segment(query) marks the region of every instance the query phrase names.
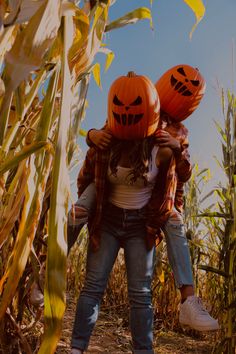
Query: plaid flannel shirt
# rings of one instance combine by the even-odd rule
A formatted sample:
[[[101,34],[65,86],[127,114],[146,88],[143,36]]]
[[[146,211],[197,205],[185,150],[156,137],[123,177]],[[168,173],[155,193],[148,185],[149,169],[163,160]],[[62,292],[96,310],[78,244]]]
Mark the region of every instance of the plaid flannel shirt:
[[[91,182],[95,182],[96,194],[96,210],[92,219],[88,221],[88,226],[91,245],[94,250],[98,249],[100,240],[100,225],[102,213],[106,203],[109,192],[109,183],[107,183],[107,173],[110,155],[110,150],[102,151],[91,147],[87,152],[85,160],[77,178],[78,194],[79,197]],[[161,229],[171,214],[173,208],[177,182],[175,170],[176,169],[174,155],[171,160],[167,174],[165,176],[160,173],[158,174],[152,194],[147,206],[148,215],[146,227],[147,231],[146,241],[149,249],[162,240]],[[160,186],[164,186],[165,187],[160,189]]]
[[[181,147],[181,151],[179,154],[175,154],[176,166],[177,182],[177,186],[172,188],[175,188],[175,196],[174,205],[177,210],[182,213],[184,205],[184,183],[188,181],[191,176],[192,171],[192,167],[190,161],[190,155],[188,149],[189,145],[188,136],[188,131],[186,127],[182,123],[178,122],[173,122],[169,117],[169,116],[162,112],[161,117],[158,129],[163,129],[165,130],[180,142]],[[89,131],[86,138],[87,146],[97,148],[89,138]],[[170,191],[171,195],[172,195],[173,191]],[[102,128],[105,129],[106,125]]]
[[[176,165],[177,183],[175,198],[174,205],[177,210],[182,213],[184,205],[184,183],[188,181],[191,176],[192,170],[190,159],[190,155],[188,149],[189,145],[188,136],[188,131],[186,127],[182,123],[178,122],[174,122],[167,118],[166,120],[162,119],[161,123],[162,125],[162,129],[166,130],[166,131],[180,142],[181,147],[181,151],[179,154],[175,154]]]

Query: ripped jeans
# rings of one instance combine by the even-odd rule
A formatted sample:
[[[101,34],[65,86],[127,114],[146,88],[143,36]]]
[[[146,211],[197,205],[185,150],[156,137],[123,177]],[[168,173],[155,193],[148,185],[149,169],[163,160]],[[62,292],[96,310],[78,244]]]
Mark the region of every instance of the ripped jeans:
[[[163,229],[165,236],[166,243],[167,247],[167,253],[169,262],[172,269],[175,281],[176,287],[180,288],[184,285],[194,285],[192,270],[192,266],[189,249],[188,242],[186,237],[185,226],[183,222],[183,218],[181,214],[176,210],[174,210],[173,214],[170,216]]]
[[[170,265],[172,269],[175,282],[176,286],[180,288],[184,285],[192,285],[194,284],[192,272],[192,267],[189,249],[185,231],[185,226],[183,222],[183,217],[178,211],[174,209],[173,213],[169,218],[164,228],[163,229],[165,236],[167,247],[167,252]],[[75,204],[84,208],[88,211],[88,216],[92,212],[92,208],[93,208],[96,202],[95,191],[95,186],[92,182],[85,190],[79,199]],[[68,252],[73,245],[76,241],[78,235],[84,224],[83,222],[75,225],[69,223],[68,228]]]
[[[130,327],[132,336],[133,348],[133,354],[154,354],[153,347],[153,315],[151,289],[155,251],[154,246],[151,250],[147,250],[146,243],[146,217],[145,208],[133,210],[118,208],[110,203],[105,209],[101,224],[101,237],[100,246],[98,250],[94,252],[89,245],[88,250],[85,282],[80,294],[77,305],[73,330],[71,343],[71,347],[85,350],[88,348],[89,340],[97,319],[102,298],[107,285],[108,278],[121,247],[124,249],[124,255],[126,268],[128,288],[128,294],[130,306]]]

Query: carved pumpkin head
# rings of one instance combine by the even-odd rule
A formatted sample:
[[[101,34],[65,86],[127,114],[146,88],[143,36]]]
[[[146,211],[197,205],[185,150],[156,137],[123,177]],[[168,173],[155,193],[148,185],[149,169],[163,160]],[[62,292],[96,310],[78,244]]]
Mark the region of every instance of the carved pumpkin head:
[[[159,95],[161,107],[161,110],[170,115],[173,120],[177,121],[181,121],[187,118],[198,106],[204,94],[206,86],[205,81],[203,77],[200,73],[198,69],[185,64],[181,65],[178,65],[166,71],[156,83],[155,85]]]
[[[133,72],[129,72],[127,76],[122,76],[116,79],[111,86],[108,95],[108,127],[116,138],[120,139],[129,140],[142,139],[153,134],[157,127],[159,121],[160,111],[160,105],[158,95],[154,85],[146,76],[137,75]]]

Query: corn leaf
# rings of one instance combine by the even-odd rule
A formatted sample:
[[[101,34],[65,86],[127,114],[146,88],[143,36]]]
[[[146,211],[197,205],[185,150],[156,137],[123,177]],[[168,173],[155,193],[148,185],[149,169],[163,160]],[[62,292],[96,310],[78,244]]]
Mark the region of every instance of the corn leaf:
[[[106,60],[105,69],[105,73],[108,70],[111,64],[114,59],[115,55],[114,54],[110,49],[103,47],[102,46],[99,50],[99,52],[103,53],[107,56]]]
[[[19,216],[24,198],[24,194],[28,175],[27,170],[25,167],[25,160],[21,163],[20,163],[16,174],[9,188],[8,192],[10,196],[9,200],[5,202],[6,206],[2,211],[1,220],[4,220],[4,222],[0,229],[0,248],[10,235],[15,223]]]
[[[203,17],[205,13],[205,7],[202,1],[203,0],[184,0],[185,3],[191,8],[194,13],[196,17],[196,22],[192,28],[191,32],[190,33],[190,40],[191,38],[193,33],[198,24],[201,20]]]
[[[130,12],[114,21],[113,21],[107,25],[106,24],[105,31],[106,32],[119,28],[123,27],[127,25],[135,23],[140,20],[145,19],[149,19],[150,21],[150,25],[152,28],[152,17],[150,9],[149,9],[145,7],[141,7]]]
[[[92,70],[93,76],[96,83],[99,87],[100,88],[101,88],[101,84],[100,69],[100,65],[101,64],[97,63],[93,66]]]
[[[88,136],[87,135],[87,131],[83,130],[85,129],[80,129],[79,132],[80,135],[84,137]]]
[[[6,55],[6,68],[5,70],[7,78],[7,86],[8,90],[15,90],[18,86],[29,74],[33,70],[39,67],[46,52],[55,39],[60,23],[59,11],[60,7],[60,1],[57,0],[52,1],[48,1],[43,4],[30,20],[25,29],[19,32],[12,48]]]
[[[50,149],[51,146],[52,145],[45,141],[38,141],[40,142],[35,142],[30,145],[24,147],[20,152],[16,153],[14,157],[12,158],[6,158],[6,161],[2,162],[0,168],[0,175],[4,174],[7,171],[15,167],[23,160],[27,158],[34,153],[39,150],[43,148]]]
[[[64,45],[62,57],[62,91],[60,115],[58,125],[58,129],[56,150],[52,173],[52,185],[50,203],[48,233],[48,247],[46,269],[45,300],[45,329],[43,341],[39,350],[39,354],[47,354],[54,353],[61,333],[62,321],[65,309],[66,277],[66,267],[67,253],[66,234],[69,191],[69,179],[67,161],[67,148],[70,123],[69,119],[71,106],[71,80],[68,62],[68,53],[72,43],[73,37],[72,38],[73,27],[72,16],[67,15],[63,17],[63,32],[62,41]]]
[[[24,270],[30,253],[31,247],[37,227],[41,211],[45,187],[51,166],[52,158],[50,153],[45,156],[42,168],[39,172],[36,169],[34,163],[34,156],[31,158],[27,168],[29,173],[29,176],[26,187],[24,191],[25,197],[24,202],[24,206],[22,211],[19,229],[14,247],[10,257],[4,274],[0,281],[0,320],[3,317],[9,304],[12,300],[19,282]]]

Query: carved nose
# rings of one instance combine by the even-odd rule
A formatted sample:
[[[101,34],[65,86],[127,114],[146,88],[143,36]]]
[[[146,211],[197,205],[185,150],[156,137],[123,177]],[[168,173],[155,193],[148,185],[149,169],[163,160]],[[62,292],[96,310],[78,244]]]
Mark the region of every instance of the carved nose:
[[[131,108],[128,106],[126,106],[125,109],[127,111]]]

